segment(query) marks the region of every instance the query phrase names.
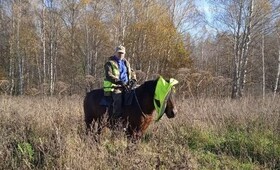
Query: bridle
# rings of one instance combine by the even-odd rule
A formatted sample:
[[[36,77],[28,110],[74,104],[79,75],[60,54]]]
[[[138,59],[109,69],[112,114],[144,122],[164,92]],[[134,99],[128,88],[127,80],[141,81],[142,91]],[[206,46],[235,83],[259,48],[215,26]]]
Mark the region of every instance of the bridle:
[[[143,111],[140,104],[136,94],[136,90],[134,89],[132,90],[135,98],[138,106],[140,110],[143,117],[146,118],[147,116]],[[169,93],[167,98],[170,98],[172,92]]]

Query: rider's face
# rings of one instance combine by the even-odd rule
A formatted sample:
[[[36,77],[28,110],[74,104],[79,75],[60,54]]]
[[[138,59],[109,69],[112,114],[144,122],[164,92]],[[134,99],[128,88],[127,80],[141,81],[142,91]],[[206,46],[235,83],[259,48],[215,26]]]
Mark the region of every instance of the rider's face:
[[[123,59],[125,54],[123,53],[118,52],[118,57],[121,59]]]

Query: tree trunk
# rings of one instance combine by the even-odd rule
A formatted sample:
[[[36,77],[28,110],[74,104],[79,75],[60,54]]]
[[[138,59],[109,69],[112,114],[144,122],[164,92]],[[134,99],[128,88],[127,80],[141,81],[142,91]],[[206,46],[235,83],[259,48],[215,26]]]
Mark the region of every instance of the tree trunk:
[[[237,29],[235,33],[234,42],[234,58],[233,62],[234,68],[233,76],[232,93],[232,98],[236,98],[240,97],[238,92],[240,88],[240,39],[241,21],[243,6],[243,5],[241,2],[239,9],[238,19],[237,24]]]
[[[265,90],[266,84],[266,82],[265,79],[266,78],[265,74],[266,76],[265,71],[265,55],[264,51],[265,45],[265,39],[264,39],[265,37],[263,32],[262,37],[262,50],[261,48],[262,52],[262,74],[263,72],[262,77],[262,91],[263,101],[265,98],[265,92],[266,88]]]
[[[24,78],[23,72],[24,66],[23,67],[24,63],[24,60],[22,55],[20,51],[21,50],[20,47],[20,30],[21,14],[21,10],[19,10],[17,15],[17,20],[16,37],[16,42],[17,46],[16,47],[16,51],[18,63],[19,80],[19,94],[22,95],[23,95]]]
[[[15,25],[15,21],[14,14],[12,14],[12,33],[10,43],[10,48],[9,52],[10,51],[9,70],[9,75],[11,83],[10,90],[10,95],[13,95],[15,87],[15,62],[14,47],[15,49],[14,45],[15,35],[14,36]]]
[[[53,52],[54,54],[53,49],[53,42],[52,38],[53,38],[51,35],[52,39],[51,37],[50,50],[50,91],[51,97],[54,93],[54,61]]]
[[[125,17],[124,4],[123,0],[121,0],[120,3],[120,10],[119,8],[120,12],[120,16],[121,14],[120,18],[120,22],[119,33],[118,35],[122,35],[119,37],[119,43],[117,44],[123,44],[124,42],[125,32],[126,28],[125,21],[126,23]]]
[[[240,5],[239,16],[238,23],[237,21],[238,26],[235,39],[235,48],[234,46],[235,54],[234,60],[235,66],[235,68],[233,81],[232,98],[238,98],[242,97],[244,92],[246,81],[247,70],[248,58],[248,54],[249,48],[251,41],[251,37],[252,21],[254,6],[254,0],[250,0],[250,3],[248,8],[248,12],[247,21],[245,27],[245,31],[242,33],[243,35],[242,41],[240,41],[240,37],[241,33],[240,31],[241,25],[242,11],[244,8],[243,2],[242,1]]]
[[[39,85],[42,84],[42,80],[41,69],[40,56],[38,55],[36,55],[36,63],[38,75],[38,80],[39,82],[38,83]]]
[[[50,7],[51,8],[50,15],[50,32],[51,30],[50,35],[50,93],[52,97],[54,93],[54,34],[55,30],[54,25],[54,14],[52,10],[53,6],[52,2],[51,0]]]
[[[45,85],[47,76],[46,73],[46,32],[45,28],[46,30],[45,19],[45,5],[43,5],[43,10],[42,25],[42,37],[43,53],[43,82]],[[44,95],[46,93],[44,89],[44,93],[43,91]]]
[[[244,34],[245,36],[245,41],[244,45],[245,45],[242,50],[242,54],[241,58],[243,65],[241,65],[241,77],[240,75],[242,82],[241,80],[240,96],[241,97],[242,97],[244,92],[246,81],[247,71],[248,57],[249,47],[251,43],[251,39],[252,33],[251,34],[252,26],[252,21],[254,6],[254,0],[250,0],[250,4],[248,9],[249,11],[249,15],[247,19],[249,21],[246,24],[246,29]]]
[[[96,36],[95,40],[95,44],[94,59],[94,76],[95,80],[97,77],[97,70],[98,56],[98,45],[97,41],[98,37]]]
[[[88,14],[86,10],[86,19],[85,28],[86,32],[85,36],[86,34],[85,40],[86,38],[86,64],[85,75],[90,75],[91,71],[91,64],[90,59],[91,61],[90,57],[91,59],[90,52],[91,50],[89,42],[89,34],[88,19]],[[88,6],[89,5],[86,5],[86,9]],[[88,88],[87,91],[89,90]]]
[[[273,96],[273,98],[274,100],[278,89],[279,82],[280,72],[280,34],[278,33],[277,32],[278,38],[278,66],[276,78],[275,83],[274,91]]]

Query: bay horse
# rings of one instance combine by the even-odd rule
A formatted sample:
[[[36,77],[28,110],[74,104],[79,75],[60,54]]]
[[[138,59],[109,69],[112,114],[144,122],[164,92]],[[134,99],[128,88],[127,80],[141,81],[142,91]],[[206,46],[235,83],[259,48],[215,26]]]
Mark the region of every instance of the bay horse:
[[[158,79],[144,82],[143,84],[133,90],[134,95],[133,99],[130,105],[126,106],[123,106],[123,113],[121,117],[122,122],[124,126],[128,125],[126,130],[127,135],[133,138],[137,139],[141,138],[145,131],[151,123],[153,119],[153,114],[155,110],[154,99],[155,91]],[[108,118],[105,122],[109,122],[110,118],[110,115],[107,107],[99,104],[104,96],[104,92],[103,89],[96,89],[87,93],[84,99],[84,118],[86,124],[87,132],[93,129],[97,123],[98,134],[100,134],[104,124],[104,120],[106,114]],[[172,97],[172,92],[167,99],[166,107],[164,112],[168,118],[174,118],[177,111],[174,105]]]

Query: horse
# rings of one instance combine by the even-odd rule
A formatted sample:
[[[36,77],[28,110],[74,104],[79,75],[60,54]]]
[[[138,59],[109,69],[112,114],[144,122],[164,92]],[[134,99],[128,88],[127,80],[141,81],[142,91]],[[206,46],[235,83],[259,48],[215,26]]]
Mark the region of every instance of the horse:
[[[123,113],[121,117],[122,122],[124,127],[128,127],[126,131],[127,135],[135,139],[141,138],[144,133],[153,120],[153,114],[155,110],[154,99],[155,91],[158,79],[154,80],[147,81],[143,83],[143,84],[132,90],[133,95],[133,99],[130,105],[126,106],[123,106]],[[105,106],[99,104],[104,97],[104,93],[103,89],[96,89],[87,93],[84,99],[84,119],[86,126],[87,132],[93,129],[97,123],[98,134],[100,134],[104,124],[104,120],[106,114],[108,119],[105,122],[110,122],[110,109]],[[167,99],[166,106],[164,112],[168,118],[174,118],[177,111],[174,105],[172,94],[171,92]]]

